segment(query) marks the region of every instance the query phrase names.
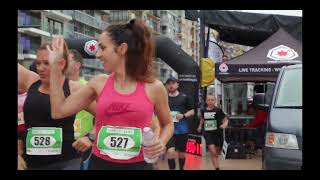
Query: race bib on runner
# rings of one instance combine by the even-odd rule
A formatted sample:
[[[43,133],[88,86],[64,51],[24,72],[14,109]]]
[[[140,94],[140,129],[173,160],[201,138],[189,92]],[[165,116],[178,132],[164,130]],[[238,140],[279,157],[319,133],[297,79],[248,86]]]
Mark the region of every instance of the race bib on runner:
[[[140,149],[141,145],[142,137],[141,129],[139,128],[124,127],[108,126],[103,126],[100,130],[98,136],[97,146],[100,151],[101,154],[106,155],[113,159],[123,160],[127,160],[137,156],[140,154]]]
[[[205,131],[210,131],[218,129],[217,128],[217,121],[215,120],[206,120],[204,123],[204,127]]]
[[[26,142],[26,154],[29,155],[59,155],[61,154],[62,144],[62,128],[48,127],[36,127],[28,129],[28,130]]]
[[[171,111],[171,115],[172,115],[173,122],[179,122],[179,120],[177,120],[176,116],[181,113],[177,111]]]

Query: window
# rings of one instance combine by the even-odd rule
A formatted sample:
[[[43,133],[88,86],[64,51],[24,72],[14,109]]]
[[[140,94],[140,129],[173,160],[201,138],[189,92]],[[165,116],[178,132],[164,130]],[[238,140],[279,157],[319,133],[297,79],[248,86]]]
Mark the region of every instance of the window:
[[[22,46],[24,55],[25,54],[36,54],[36,51],[39,47],[41,42],[41,38],[37,37],[29,36],[25,35],[21,35],[20,39],[20,43]]]
[[[113,11],[113,21],[119,21],[119,11]]]
[[[281,80],[277,94],[276,102],[275,103],[275,107],[302,107],[302,69],[289,69],[285,71],[284,70],[283,76],[282,74]]]
[[[19,21],[19,25],[28,25],[28,21],[27,23],[28,20],[27,20],[29,16],[27,12],[25,11],[19,11],[18,15]]]
[[[96,31],[95,32],[95,36],[94,37],[98,39],[99,39],[101,33],[100,33]]]
[[[90,31],[86,29],[84,32],[85,35],[90,35]]]
[[[111,12],[110,15],[110,21],[113,21],[114,18],[113,17],[114,13]]]
[[[121,20],[123,21],[127,20],[126,15],[127,12],[126,11],[122,11],[121,14]]]
[[[126,20],[124,21],[128,20],[127,17],[127,11],[123,11],[122,14],[123,20]]]
[[[248,87],[247,83],[226,83],[224,84],[223,85],[223,101],[222,103],[223,107],[223,111],[227,113],[229,115],[235,115],[246,114],[248,109]]]
[[[153,21],[152,24],[155,31],[158,32],[159,30],[157,24],[157,22]]]
[[[84,10],[85,13],[91,16],[94,16],[94,10]]]
[[[22,43],[23,53],[25,53],[30,49],[31,45],[30,44],[30,40],[28,36],[21,35],[20,40],[21,45]]]
[[[18,14],[18,25],[21,26],[29,26],[37,28],[39,28],[41,27],[40,23],[41,25],[41,15],[39,14],[33,13],[29,11],[19,11]]]
[[[119,11],[119,21],[122,21],[123,19],[123,12],[121,11]]]
[[[54,33],[57,34],[63,34],[63,27],[62,23],[59,23],[55,22],[54,25]]]
[[[265,104],[269,104],[270,106],[272,99],[275,86],[275,83],[268,82],[266,85],[265,98]]]
[[[159,10],[153,10],[153,12],[154,16],[159,17],[160,17],[159,12]]]
[[[58,35],[62,35],[63,33],[63,23],[58,21],[52,20],[54,19],[47,18],[48,26],[48,30],[51,34]]]
[[[120,11],[117,11],[116,16],[117,21],[118,21],[122,20],[120,18]]]
[[[127,11],[123,12],[125,13],[125,20],[129,20],[129,12]]]

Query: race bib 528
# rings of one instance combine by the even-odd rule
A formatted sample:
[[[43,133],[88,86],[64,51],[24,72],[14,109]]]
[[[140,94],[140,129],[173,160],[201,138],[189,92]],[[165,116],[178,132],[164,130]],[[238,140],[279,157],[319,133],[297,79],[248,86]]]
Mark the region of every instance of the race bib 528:
[[[36,127],[28,129],[26,144],[26,154],[31,155],[57,155],[61,154],[62,144],[62,128],[48,127]]]

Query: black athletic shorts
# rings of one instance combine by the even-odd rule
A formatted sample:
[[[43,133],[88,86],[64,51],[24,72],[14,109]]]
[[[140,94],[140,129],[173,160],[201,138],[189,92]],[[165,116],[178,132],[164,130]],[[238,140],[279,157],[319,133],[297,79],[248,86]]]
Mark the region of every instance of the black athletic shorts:
[[[172,147],[175,147],[176,151],[183,152],[185,152],[186,148],[186,144],[188,139],[188,134],[174,134],[169,141],[166,146],[167,148],[168,149]]]
[[[223,144],[223,133],[218,131],[219,132],[211,131],[208,131],[204,132],[204,137],[207,145],[209,145],[214,144],[214,145],[219,147],[221,148]]]
[[[74,159],[63,161],[58,162],[49,164],[43,166],[33,167],[28,166],[27,169],[28,170],[81,170],[80,163],[81,165],[81,158],[74,158]]]
[[[133,163],[116,163],[105,160],[98,157],[93,154],[92,153],[90,160],[88,170],[153,170],[153,168],[152,164],[146,163],[145,161]]]

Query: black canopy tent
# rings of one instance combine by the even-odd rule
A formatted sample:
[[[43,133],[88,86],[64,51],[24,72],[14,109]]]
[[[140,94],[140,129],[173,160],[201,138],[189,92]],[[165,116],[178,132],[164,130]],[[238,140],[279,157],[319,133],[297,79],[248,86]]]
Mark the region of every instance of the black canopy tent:
[[[294,64],[298,63],[302,63],[302,44],[282,29],[280,29],[266,40],[256,47],[247,52],[240,56],[234,58],[229,61],[222,63],[215,63],[215,74],[217,79],[224,83],[227,82],[261,82],[276,81],[277,76],[282,66]]]
[[[197,107],[198,100],[199,78],[199,68],[197,64],[192,57],[185,52],[175,43],[170,39],[164,36],[160,35],[155,37],[156,57],[161,58],[165,62],[173,69],[178,73],[179,79],[179,91],[184,92],[191,100],[193,104]],[[70,49],[76,49],[82,54],[83,58],[90,58],[94,59],[95,55],[94,51],[95,51],[97,47],[97,43],[92,44],[92,40],[97,40],[95,39],[66,39],[67,44]],[[90,53],[91,50],[94,53]],[[91,47],[93,45],[96,47]]]
[[[220,35],[220,40],[227,42],[244,45],[252,46],[256,46],[262,42],[275,32],[280,28],[282,28],[294,37],[300,41],[302,41],[302,17],[288,16],[281,15],[263,14],[252,13],[232,11],[210,10],[185,10],[185,16],[187,19],[195,21],[199,18],[203,21],[205,25],[218,31]]]

